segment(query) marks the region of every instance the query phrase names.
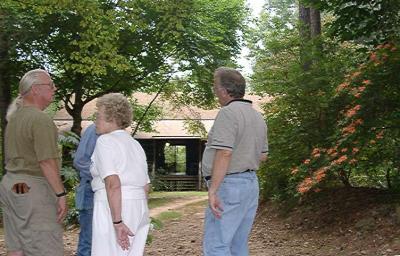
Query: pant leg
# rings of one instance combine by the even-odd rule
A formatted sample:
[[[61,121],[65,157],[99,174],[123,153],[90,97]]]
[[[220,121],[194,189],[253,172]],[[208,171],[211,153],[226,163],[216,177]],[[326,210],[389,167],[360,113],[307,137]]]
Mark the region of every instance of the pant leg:
[[[245,209],[246,213],[238,229],[234,236],[232,241],[231,252],[233,256],[244,256],[249,255],[248,242],[249,237],[252,227],[256,214],[258,206],[259,194],[259,189],[258,180],[255,175],[254,179],[250,179],[248,184],[248,188],[243,192],[248,192],[246,196],[247,200],[245,200]]]
[[[10,187],[7,183],[8,179],[7,175],[3,177],[3,178],[0,184],[0,203],[2,211],[3,223],[4,230],[5,236],[5,246],[7,251],[21,251],[23,247],[20,241],[17,230],[17,223],[14,222],[14,218],[11,217],[14,216],[10,201],[8,195]]]
[[[46,180],[42,178],[24,175],[20,175],[8,173],[4,178],[2,196],[6,198],[7,209],[6,210],[5,237],[7,249],[13,252],[15,246],[14,242],[18,241],[19,246],[18,250],[22,250],[26,256],[41,256],[45,255],[60,256],[64,255],[63,246],[63,230],[61,225],[57,221],[57,200],[55,195]],[[12,191],[12,186],[17,183],[26,183],[29,188],[28,192],[24,194],[18,194]]]
[[[92,231],[92,227],[93,209],[87,209],[85,210],[81,210],[80,209],[79,214],[80,232],[77,252],[77,256],[90,256],[91,254]]]
[[[75,201],[76,207],[79,211],[79,216],[80,230],[78,246],[77,251],[77,256],[87,256],[91,255],[92,239],[92,230],[93,208],[93,200],[94,194],[91,187],[90,180],[86,179],[81,179],[80,183],[76,190],[76,196]]]
[[[243,187],[246,181],[241,179],[231,179],[231,177],[225,177],[218,190],[217,194],[222,204],[223,211],[220,219],[216,218],[212,213],[211,209],[208,207],[206,211],[203,244],[203,251],[205,256],[231,256],[231,246],[233,238],[243,219],[246,213],[243,209],[244,198],[242,193]]]

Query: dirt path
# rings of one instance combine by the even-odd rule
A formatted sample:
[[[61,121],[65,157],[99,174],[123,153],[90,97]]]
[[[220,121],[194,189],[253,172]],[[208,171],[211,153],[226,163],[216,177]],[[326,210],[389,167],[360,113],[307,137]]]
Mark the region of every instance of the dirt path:
[[[169,222],[160,230],[156,230],[152,232],[153,237],[153,241],[150,245],[146,247],[146,255],[151,256],[184,256],[189,255],[198,256],[202,255],[201,248],[203,228],[204,218],[204,210],[208,201],[201,201],[203,202],[194,203],[178,210],[183,214],[181,219]],[[310,254],[283,254],[281,246],[275,244],[276,238],[275,236],[278,235],[282,237],[287,236],[285,230],[274,230],[272,233],[267,230],[254,230],[249,244],[250,248],[250,255],[260,256],[271,255],[312,255]],[[264,234],[262,241],[258,238],[260,234]],[[271,243],[266,243],[264,242],[270,238]],[[295,247],[290,250],[296,253]]]
[[[161,213],[164,212],[171,210],[175,210],[183,207],[187,205],[196,203],[207,200],[207,196],[192,196],[194,197],[186,198],[182,198],[175,200],[171,202],[167,205],[150,209],[150,217],[155,217]]]
[[[269,205],[262,205],[263,212],[258,214],[252,232],[249,244],[251,256],[366,256],[400,256],[400,233],[396,224],[391,217],[384,219],[378,219],[379,228],[368,231],[357,230],[352,226],[345,226],[336,220],[323,226],[317,226],[315,220],[300,214],[295,214],[289,218],[280,217]],[[178,211],[182,214],[179,219],[166,221],[162,230],[152,230],[153,242],[146,247],[146,256],[184,256],[189,255],[198,256],[202,255],[201,250],[204,216],[204,211],[207,204],[206,197],[190,197],[177,200],[168,205],[152,209],[150,215],[155,216],[162,212],[170,210]],[[79,229],[67,230],[64,236],[66,256],[74,256],[78,237]],[[0,236],[0,255],[5,255],[4,246],[4,237]]]
[[[380,230],[372,230],[364,232],[353,228],[346,229],[336,228],[341,224],[337,223],[333,223],[323,228],[313,225],[313,219],[303,219],[303,224],[297,225],[292,220],[283,218],[279,216],[264,205],[263,212],[258,214],[251,235],[249,243],[250,256],[366,256],[400,256],[400,239],[395,234],[389,237],[392,232],[394,227],[390,223],[388,231]],[[189,255],[198,256],[202,255],[201,248],[204,217],[204,211],[207,201],[191,204],[178,210],[183,214],[180,219],[166,223],[162,229],[152,231],[153,241],[150,245],[146,247],[146,255],[151,256],[184,256]],[[296,216],[297,220],[303,216]],[[311,226],[311,228],[305,228],[305,226]]]

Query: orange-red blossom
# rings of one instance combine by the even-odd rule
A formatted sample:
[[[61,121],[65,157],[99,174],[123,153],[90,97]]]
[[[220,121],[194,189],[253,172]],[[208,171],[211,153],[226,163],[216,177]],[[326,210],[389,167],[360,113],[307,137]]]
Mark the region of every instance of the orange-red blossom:
[[[345,155],[342,155],[341,157],[337,159],[332,162],[332,165],[339,165],[348,159],[349,158]]]
[[[321,182],[326,175],[327,167],[324,167],[314,172],[313,178],[309,177],[305,178],[297,187],[297,191],[302,194],[306,193],[307,192],[317,183]],[[321,189],[316,189],[315,192],[319,192],[320,190]]]
[[[352,158],[349,162],[349,164],[354,164],[358,161],[357,160],[353,158],[353,160]]]
[[[326,175],[327,168],[325,167],[322,168],[318,170],[314,173],[314,177],[317,182],[321,182],[322,180]]]
[[[353,134],[355,132],[356,128],[356,126],[357,126],[363,123],[363,120],[362,119],[358,119],[352,122],[347,126],[342,129],[342,133],[345,135],[349,134]]]
[[[302,194],[303,194],[309,191],[312,187],[314,182],[313,182],[312,178],[308,177],[304,179],[297,187],[298,192]]]
[[[336,89],[336,92],[339,92],[343,90],[349,86],[349,83],[348,82],[344,82],[340,84],[339,85]]]
[[[361,108],[361,104],[360,106],[359,104],[355,106],[347,111],[345,115],[346,117],[350,118],[356,114]]]
[[[313,158],[317,158],[321,156],[321,152],[320,154],[321,150],[318,148],[314,148],[311,154]]]
[[[351,76],[352,79],[353,77],[353,79],[361,75],[361,72],[359,71],[354,72]]]
[[[376,133],[376,139],[382,139],[383,137],[383,135],[384,131],[380,131],[377,135]]]

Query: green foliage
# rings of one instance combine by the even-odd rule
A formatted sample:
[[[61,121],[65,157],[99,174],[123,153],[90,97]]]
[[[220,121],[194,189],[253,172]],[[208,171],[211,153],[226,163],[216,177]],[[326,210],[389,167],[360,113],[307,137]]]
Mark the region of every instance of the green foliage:
[[[76,134],[72,132],[65,132],[59,136],[58,142],[63,154],[62,164],[60,172],[65,188],[68,193],[67,200],[69,210],[66,218],[64,222],[66,226],[78,223],[78,211],[75,207],[75,195],[76,187],[79,181],[78,171],[72,167],[73,157],[79,143],[80,138]]]
[[[149,233],[146,240],[146,244],[149,245],[152,243],[153,239],[152,231],[154,230],[158,230],[163,228],[163,224],[160,220],[151,217],[150,220],[150,228]]]
[[[164,150],[166,167],[168,168],[167,172],[170,173],[185,173],[186,169],[186,148],[185,146],[173,145],[166,144]]]
[[[133,121],[131,125],[133,131],[137,130],[138,131],[150,132],[154,132],[154,124],[156,120],[160,119],[163,113],[162,109],[160,106],[154,105],[149,106],[143,105],[138,104],[138,100],[132,97],[129,97],[128,99],[132,106],[133,117]]]
[[[304,49],[308,58],[313,61],[309,69],[305,72],[299,61],[300,57],[300,43],[296,13],[293,1],[288,1],[288,6],[272,2],[266,7],[269,12],[262,15],[258,25],[253,32],[255,36],[251,38],[251,51],[256,61],[252,81],[252,87],[258,94],[273,96],[273,100],[264,106],[268,125],[268,133],[270,148],[269,160],[260,172],[261,187],[265,197],[285,198],[295,195],[297,182],[291,178],[291,168],[306,159],[315,145],[323,146],[330,142],[325,139],[333,136],[337,113],[341,105],[333,100],[336,85],[342,81],[345,73],[361,61],[362,51],[360,46],[347,43],[342,44],[323,35],[315,40],[304,43]],[[315,45],[321,46],[323,51],[317,51]]]
[[[400,94],[398,86],[392,86],[400,83],[400,77],[397,72],[399,65],[400,54],[398,50],[399,44],[388,43],[378,46],[370,55],[369,60],[364,63],[354,72],[346,77],[345,81],[337,87],[333,101],[344,103],[339,110],[338,120],[335,126],[335,133],[326,141],[330,143],[330,148],[314,148],[310,158],[305,160],[300,166],[293,169],[294,178],[300,183],[297,188],[300,193],[304,193],[317,186],[321,187],[321,183],[333,178],[340,181],[347,186],[358,186],[375,187],[399,191],[399,172],[400,166],[398,158],[400,150],[400,145],[398,137],[400,132],[400,124],[397,116],[400,111],[399,98]]]
[[[28,69],[40,66],[49,68],[57,85],[57,100],[62,102],[67,111],[74,119],[73,132],[80,134],[81,112],[85,104],[98,97],[110,92],[120,92],[128,96],[137,91],[151,93],[157,91],[162,83],[170,85],[168,95],[183,92],[179,97],[181,104],[193,104],[209,106],[213,99],[209,84],[214,69],[220,65],[234,64],[233,57],[239,54],[241,43],[241,33],[245,28],[247,11],[244,0],[233,0],[213,1],[205,0],[119,1],[96,0],[80,1],[31,0],[27,1],[5,0],[0,2],[0,24],[2,28],[2,38],[8,39],[4,43],[0,39],[0,47],[5,57],[0,67],[2,76],[7,86],[16,85],[18,78]],[[149,129],[149,123],[145,122],[142,128]]]
[[[190,134],[199,136],[202,138],[206,138],[207,136],[207,131],[205,128],[204,124],[198,119],[191,119],[187,118],[184,122],[184,126],[185,128]]]
[[[163,223],[158,219],[154,218],[150,218],[151,220],[151,224],[153,229],[157,230],[158,229],[162,229],[163,227]]]
[[[400,30],[400,2],[397,0],[354,0],[350,1],[346,0],[304,0],[302,1],[315,6],[318,9],[332,13],[335,18],[328,26],[329,29],[332,35],[338,36],[343,40],[355,40],[369,44],[376,45],[384,42],[391,41],[398,37]]]
[[[64,224],[65,226],[78,225],[79,223],[79,211],[75,206],[75,190],[70,190],[67,196],[67,198],[68,212],[66,217],[64,220]]]
[[[339,94],[336,100],[341,101],[345,100],[350,103],[343,110],[343,116],[338,124],[338,132],[336,136],[336,146],[339,150],[345,148],[356,148],[357,152],[351,156],[357,163],[353,169],[354,175],[364,175],[377,182],[374,186],[383,186],[387,188],[400,189],[395,187],[392,181],[398,180],[399,169],[400,165],[398,158],[400,150],[400,140],[399,142],[400,128],[399,114],[400,112],[400,92],[399,88],[400,78],[398,71],[400,67],[399,62],[400,58],[399,43],[379,45],[377,49],[371,52],[369,60],[347,79],[347,84],[346,82],[339,87]],[[344,153],[348,157],[350,162],[351,155]],[[358,121],[361,125],[356,125]]]
[[[267,30],[268,37],[255,38],[253,50],[256,61],[256,71],[253,77],[254,88],[261,94],[274,95],[274,100],[265,106],[268,121],[271,153],[269,161],[262,169],[260,175],[264,196],[282,199],[293,197],[311,190],[318,191],[322,188],[337,186],[365,186],[399,190],[399,154],[400,150],[399,135],[399,89],[400,77],[398,73],[400,60],[398,39],[398,20],[399,12],[398,1],[349,1],[307,1],[323,3],[320,7],[334,11],[334,18],[329,25],[341,39],[357,39],[362,45],[347,41],[341,42],[327,34],[309,41],[303,50],[312,64],[306,71],[299,63],[299,40],[295,24],[288,25],[273,21],[276,11],[262,17],[259,28]],[[373,45],[390,40],[392,42],[379,45],[371,52],[366,51]],[[268,32],[269,28],[275,31],[277,27],[286,33],[282,35],[278,32]],[[283,40],[287,35],[291,36],[292,40]],[[376,20],[386,19],[378,25]],[[291,20],[286,17],[281,20]],[[369,8],[369,15],[365,13]]]
[[[121,1],[113,2],[102,0],[76,1],[17,1],[7,0],[3,4],[7,14],[29,13],[27,22],[32,32],[32,37],[28,44],[15,45],[15,59],[33,60],[53,70],[54,81],[58,84],[57,99],[63,101],[65,108],[75,121],[73,131],[77,133],[83,106],[93,99],[109,92],[121,92],[128,96],[134,91],[156,92],[160,84],[183,79],[189,82],[181,83],[174,90],[183,92],[185,102],[207,105],[210,101],[211,91],[208,83],[216,66],[234,62],[230,59],[240,52],[240,31],[244,29],[246,11],[243,0],[217,1],[200,0],[170,1]],[[6,28],[11,30],[14,26],[24,25],[24,19],[9,19]]]

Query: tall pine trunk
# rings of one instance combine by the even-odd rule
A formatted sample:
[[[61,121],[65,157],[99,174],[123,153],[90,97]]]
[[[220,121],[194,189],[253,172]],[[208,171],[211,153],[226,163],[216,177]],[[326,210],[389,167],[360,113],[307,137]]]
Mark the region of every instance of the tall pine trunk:
[[[312,40],[320,36],[321,34],[321,22],[320,11],[316,9],[304,6],[300,1],[299,6],[299,31],[301,47],[300,50],[300,61],[304,71],[309,70],[311,65],[313,61],[311,57],[313,55],[308,51],[314,50],[322,52],[322,46],[317,41],[315,47],[309,47]]]
[[[310,70],[309,69],[311,64],[308,52],[307,45],[309,43],[311,36],[310,24],[311,26],[310,8],[306,7],[300,3],[299,4],[299,23],[300,45],[300,62],[304,71]]]
[[[5,152],[4,143],[4,139],[6,124],[6,117],[7,109],[11,101],[11,85],[9,81],[8,68],[8,62],[9,58],[8,53],[8,48],[9,50],[7,36],[4,32],[0,32],[0,124],[0,130],[1,150],[0,154],[1,158],[1,165],[4,175],[5,173],[5,158],[4,156]]]

